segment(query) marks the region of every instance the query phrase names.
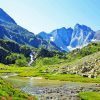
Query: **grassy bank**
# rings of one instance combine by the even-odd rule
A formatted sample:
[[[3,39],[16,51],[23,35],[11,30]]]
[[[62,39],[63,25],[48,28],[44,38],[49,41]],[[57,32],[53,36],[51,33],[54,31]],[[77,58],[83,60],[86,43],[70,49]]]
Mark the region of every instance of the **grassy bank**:
[[[52,74],[49,73],[41,72],[41,70],[36,69],[38,70],[31,69],[27,69],[29,70],[20,73],[19,76],[24,77],[28,77],[26,76],[32,77],[30,76],[36,77],[40,76],[50,80],[55,80],[66,81],[79,82],[83,82],[87,83],[85,82],[90,83],[88,82],[93,83],[100,83],[100,77],[94,78],[83,77],[79,75],[73,74],[59,74],[55,73],[57,74],[50,73]]]
[[[93,83],[100,83],[100,77],[96,78],[86,78],[78,75],[72,74],[47,74],[45,75],[44,76],[44,77],[51,80],[55,80],[66,81],[79,82],[83,82],[90,83],[88,82]]]
[[[30,98],[33,98],[31,100],[38,100],[36,98],[19,90],[14,88],[8,83],[2,79],[0,77],[0,100],[2,100],[2,98],[6,98],[5,99],[9,100],[9,98],[12,98],[14,100],[30,100]]]
[[[27,76],[31,76],[36,77],[41,76],[47,79],[52,80],[56,80],[65,81],[78,82],[92,83],[100,83],[100,77],[94,78],[90,78],[84,77],[74,74],[53,74],[45,73],[41,73],[33,71],[30,71],[30,73],[26,72],[21,73],[20,76],[26,77]]]
[[[51,74],[46,72],[40,71],[43,70],[45,69],[45,71],[47,67],[45,66],[44,66],[39,69],[38,67],[32,68],[34,67],[19,67],[15,65],[9,66],[1,64],[0,65],[0,75],[2,76],[4,73],[6,75],[8,73],[17,73],[20,75],[18,76],[25,77],[29,76],[29,77],[33,76],[34,77],[39,76],[43,77],[47,79],[54,80],[66,81],[79,82],[86,82],[90,83],[88,82],[93,83],[100,83],[100,77],[94,78],[88,78],[84,77],[74,74],[56,74],[58,73],[54,74],[53,73]]]
[[[80,98],[83,100],[100,100],[100,92],[83,92],[79,93]]]

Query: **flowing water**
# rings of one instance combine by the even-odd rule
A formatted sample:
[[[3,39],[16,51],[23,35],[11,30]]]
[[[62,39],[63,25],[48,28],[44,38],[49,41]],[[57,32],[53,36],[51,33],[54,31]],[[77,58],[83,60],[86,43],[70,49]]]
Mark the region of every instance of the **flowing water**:
[[[5,80],[9,82],[15,87],[21,89],[21,90],[30,94],[35,95],[40,99],[38,100],[80,100],[79,96],[78,98],[78,93],[82,91],[100,91],[100,84],[92,83],[86,83],[70,82],[62,81],[52,80],[48,80],[41,77],[25,77],[13,76],[9,76],[11,77],[6,77]]]
[[[35,52],[31,52],[30,55],[30,60],[28,64],[28,66],[32,66],[31,65],[35,60],[38,54]]]
[[[33,53],[30,53],[30,63],[29,61],[28,66],[30,66],[34,61],[34,57]]]

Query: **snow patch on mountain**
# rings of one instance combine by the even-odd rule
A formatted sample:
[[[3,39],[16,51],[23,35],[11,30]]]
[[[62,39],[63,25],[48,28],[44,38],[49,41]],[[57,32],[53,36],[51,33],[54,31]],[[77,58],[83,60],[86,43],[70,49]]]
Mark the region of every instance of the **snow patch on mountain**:
[[[50,37],[50,41],[54,42],[52,41],[54,41],[54,37]]]

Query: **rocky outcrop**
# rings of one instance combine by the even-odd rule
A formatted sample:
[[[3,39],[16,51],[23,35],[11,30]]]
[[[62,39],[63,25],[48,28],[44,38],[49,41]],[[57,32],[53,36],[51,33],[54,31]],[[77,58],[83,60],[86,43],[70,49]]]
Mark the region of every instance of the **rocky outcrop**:
[[[64,66],[60,67],[58,71],[55,73],[66,74],[79,74],[80,76],[92,78],[97,78],[95,77],[100,76],[100,52],[96,52],[98,53],[95,53],[91,55],[84,57],[81,59],[77,61],[73,64],[68,66]]]

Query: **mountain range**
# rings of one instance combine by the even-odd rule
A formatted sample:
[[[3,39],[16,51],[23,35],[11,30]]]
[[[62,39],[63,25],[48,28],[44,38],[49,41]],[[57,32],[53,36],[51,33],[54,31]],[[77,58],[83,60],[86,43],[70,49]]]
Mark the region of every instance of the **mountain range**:
[[[100,35],[100,34],[97,34],[90,28],[84,25],[82,25],[76,24],[74,27],[74,29],[70,28],[66,29],[67,28],[63,27],[59,29],[57,29],[53,31],[50,33],[41,32],[37,35],[39,36],[46,40],[48,40],[53,41],[56,45],[56,46],[60,47],[60,49],[67,51],[72,49],[77,48],[83,47],[94,40],[94,38],[97,39],[98,35]],[[99,41],[99,38],[98,39]]]
[[[40,33],[36,35],[33,33],[18,25],[14,20],[14,19],[9,16],[4,10],[0,8],[0,39],[13,41],[18,43],[21,44],[37,48],[43,47],[44,48],[52,50],[67,51],[73,50],[73,49],[82,47],[88,44],[93,41],[93,40],[98,41],[100,40],[100,31],[96,32],[94,31],[90,28],[85,25],[76,24],[72,30],[72,28],[68,28],[66,29],[65,27],[59,28],[61,29],[56,29],[49,33],[44,32],[40,32]]]

